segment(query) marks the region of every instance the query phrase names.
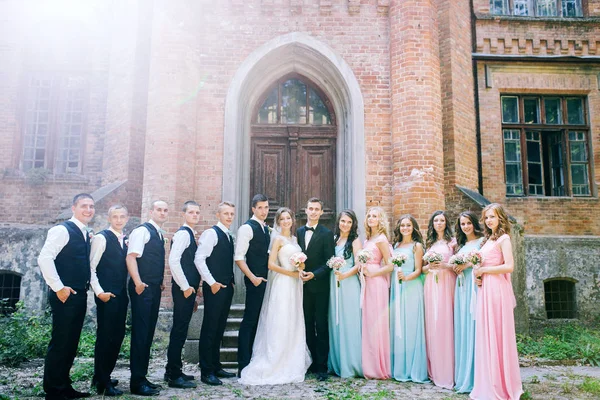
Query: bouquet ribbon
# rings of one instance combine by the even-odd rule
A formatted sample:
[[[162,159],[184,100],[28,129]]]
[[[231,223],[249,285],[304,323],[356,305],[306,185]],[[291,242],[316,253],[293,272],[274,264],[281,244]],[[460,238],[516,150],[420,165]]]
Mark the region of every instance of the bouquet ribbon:
[[[361,283],[360,302],[360,308],[362,309],[364,304],[365,292],[366,280],[363,274],[362,269],[359,274],[360,283]]]
[[[477,319],[476,318],[476,288],[475,290],[476,285],[475,278],[476,280],[475,274],[473,268],[472,279],[471,293],[470,306],[470,312],[473,320]]]
[[[336,281],[335,298],[336,296],[336,325],[339,325],[339,286]],[[337,276],[335,279],[337,280]]]
[[[396,267],[395,275],[396,279],[394,279],[396,289],[395,308],[395,336],[402,339],[402,334],[400,318],[401,317],[400,310],[400,294],[401,296],[400,290],[401,286],[397,278],[397,274],[401,267]]]
[[[438,271],[435,270],[431,273],[433,274],[432,278],[434,282],[433,287],[434,287],[433,292],[433,301],[435,305],[434,310],[434,319],[437,323],[438,317],[438,296],[439,298],[438,290],[438,286],[439,286],[436,281],[438,277],[437,276]]]

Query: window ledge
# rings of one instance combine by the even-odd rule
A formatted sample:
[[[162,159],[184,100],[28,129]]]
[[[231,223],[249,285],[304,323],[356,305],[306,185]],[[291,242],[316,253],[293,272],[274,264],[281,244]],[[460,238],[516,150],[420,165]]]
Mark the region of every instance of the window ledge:
[[[600,22],[600,17],[549,17],[545,16],[543,17],[525,16],[503,15],[482,14],[476,13],[476,19],[479,20],[513,21],[518,22],[548,22],[569,24],[574,23],[593,23],[595,24]]]
[[[506,202],[515,201],[564,201],[568,200],[573,201],[573,200],[578,201],[578,200],[589,201],[598,201],[598,197],[594,196],[506,196]]]
[[[1,179],[5,181],[13,182],[17,183],[20,182],[33,185],[34,186],[52,184],[75,183],[88,184],[90,179],[85,176],[73,174],[73,175],[68,174],[54,175],[49,175],[45,178],[43,182],[39,182],[33,183],[29,182],[27,176],[23,174],[5,174]]]

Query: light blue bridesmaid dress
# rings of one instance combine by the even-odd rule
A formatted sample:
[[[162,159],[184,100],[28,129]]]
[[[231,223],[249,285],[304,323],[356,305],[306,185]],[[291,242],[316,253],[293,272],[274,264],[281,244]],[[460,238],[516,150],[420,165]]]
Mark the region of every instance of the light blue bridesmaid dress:
[[[428,376],[424,321],[424,288],[422,279],[418,277],[412,280],[399,283],[397,277],[398,267],[395,266],[392,274],[390,304],[390,330],[392,377],[399,381],[411,381],[419,383],[429,382]],[[406,255],[407,259],[401,267],[403,274],[407,275],[413,272],[415,268],[414,243],[409,246],[394,249],[393,255],[401,253]]]
[[[341,287],[337,288],[335,274],[332,273],[330,278],[329,325],[329,346],[328,369],[343,378],[356,377],[362,376],[361,333],[360,286],[358,275],[351,276],[339,282]],[[340,271],[345,272],[354,267],[354,259],[351,255]],[[335,246],[335,255],[343,257],[344,246]],[[338,290],[339,308],[337,308],[338,316],[336,323],[336,290]]]
[[[454,312],[455,364],[455,390],[460,393],[468,393],[472,391],[474,380],[474,360],[475,338],[475,310],[477,286],[474,284],[472,268],[468,268],[463,271],[464,278],[458,275],[455,289]],[[467,243],[459,250],[457,254],[467,253],[476,250],[480,249],[483,238],[480,238]]]

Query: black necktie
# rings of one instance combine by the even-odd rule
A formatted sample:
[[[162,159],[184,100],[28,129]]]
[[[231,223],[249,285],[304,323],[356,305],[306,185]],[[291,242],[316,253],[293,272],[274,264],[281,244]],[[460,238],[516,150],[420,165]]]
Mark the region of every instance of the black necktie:
[[[313,227],[308,227],[307,225],[306,230],[306,231],[310,231],[314,232],[315,230],[315,228]]]
[[[264,225],[264,231],[265,235],[269,236],[270,235],[268,226],[266,225]]]

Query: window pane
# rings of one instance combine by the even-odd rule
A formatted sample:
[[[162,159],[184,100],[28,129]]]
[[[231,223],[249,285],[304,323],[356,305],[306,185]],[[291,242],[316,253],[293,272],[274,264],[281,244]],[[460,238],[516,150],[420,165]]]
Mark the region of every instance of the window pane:
[[[567,124],[584,124],[583,102],[581,98],[567,98],[566,102],[567,104]]]
[[[309,99],[310,103],[309,114],[309,123],[315,125],[327,125],[331,124],[330,114],[326,106],[318,94],[311,88],[309,91]]]
[[[574,162],[586,162],[588,161],[587,156],[587,147],[585,142],[571,142],[570,144],[571,156],[571,161]]]
[[[278,93],[278,87],[275,87],[271,92],[264,102],[260,109],[258,113],[258,117],[257,122],[264,124],[273,124],[277,123],[277,115]]]
[[[588,179],[587,164],[572,164],[571,167],[571,174],[573,185],[587,185]]]
[[[490,0],[490,11],[492,14],[499,15],[508,15],[509,13],[509,0]]]
[[[513,14],[517,16],[526,16],[530,15],[530,9],[531,11],[530,4],[531,0],[514,0],[514,9]]]
[[[522,169],[521,164],[520,134],[520,130],[504,130],[505,169],[506,179],[506,191],[507,195],[523,195]]]
[[[541,157],[540,144],[539,142],[531,141],[527,141],[527,156],[528,162],[541,162]]]
[[[557,0],[536,0],[537,6],[536,12],[537,16],[558,16]]]
[[[539,98],[524,98],[524,123],[532,123],[536,124],[540,123],[539,112]]]
[[[527,158],[528,186],[530,196],[531,195],[544,195],[544,182],[542,158],[542,154],[541,137],[540,132],[535,131],[533,132],[526,132]]]
[[[583,11],[582,7],[581,0],[562,0],[562,17],[579,17],[583,16]]]
[[[516,163],[506,164],[506,175],[507,185],[510,184],[521,184],[522,180],[521,165]]]
[[[502,96],[501,101],[502,99],[502,123],[519,123],[518,102],[518,98],[516,97]]]
[[[545,114],[546,124],[562,124],[562,117],[561,102],[559,98],[545,98],[544,100],[545,110]]]
[[[505,144],[505,157],[507,162],[520,162],[520,144],[517,142],[508,142],[506,143]]]
[[[281,115],[281,122],[287,124],[306,124],[306,113],[307,109],[306,88],[305,84],[296,79],[291,79],[282,84],[282,88],[281,92],[282,96]]]

